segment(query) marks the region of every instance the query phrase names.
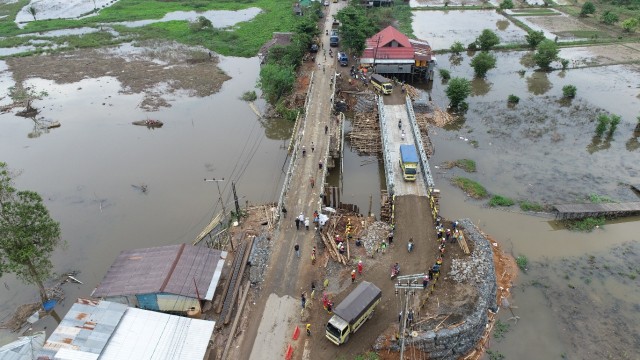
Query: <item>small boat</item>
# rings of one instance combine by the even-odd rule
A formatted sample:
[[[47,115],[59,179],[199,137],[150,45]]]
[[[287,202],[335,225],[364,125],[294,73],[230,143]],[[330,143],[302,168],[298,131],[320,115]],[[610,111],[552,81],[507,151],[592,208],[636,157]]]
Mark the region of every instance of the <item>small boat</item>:
[[[61,126],[60,122],[56,121],[49,123],[47,126],[48,129],[57,128]]]
[[[146,126],[149,128],[159,128],[163,126],[163,122],[156,120],[151,119],[147,119],[145,120],[135,121],[131,123],[134,125],[142,126]]]

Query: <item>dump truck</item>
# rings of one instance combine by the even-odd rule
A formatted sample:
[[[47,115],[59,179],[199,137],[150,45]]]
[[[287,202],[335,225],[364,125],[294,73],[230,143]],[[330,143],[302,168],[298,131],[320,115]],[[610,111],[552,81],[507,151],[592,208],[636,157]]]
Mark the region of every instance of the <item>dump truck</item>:
[[[381,92],[383,94],[391,94],[393,89],[393,86],[390,80],[378,74],[373,74],[370,79],[372,84],[374,88]]]
[[[375,284],[365,281],[363,281],[338,305],[333,309],[334,315],[331,317],[326,326],[326,337],[334,344],[339,345],[347,342],[351,334],[355,333],[368,319],[372,317],[375,308],[381,300],[381,291]]]
[[[330,45],[331,47],[335,47],[339,46],[339,41],[340,41],[338,33],[338,29],[340,25],[339,21],[334,18],[331,29],[330,40]]]
[[[415,146],[413,145],[400,145],[400,166],[402,170],[403,174],[403,178],[407,181],[415,181],[418,168],[418,158]]]

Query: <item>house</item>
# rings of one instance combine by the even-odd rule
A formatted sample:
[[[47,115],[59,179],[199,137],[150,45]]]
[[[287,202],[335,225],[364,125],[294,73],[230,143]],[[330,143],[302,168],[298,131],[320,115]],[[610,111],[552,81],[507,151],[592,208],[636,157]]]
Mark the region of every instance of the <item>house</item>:
[[[15,341],[0,347],[0,360],[34,360],[33,355],[41,350],[45,342],[46,335],[44,331],[40,331],[28,336],[21,336]]]
[[[50,336],[36,358],[38,360],[120,360],[125,359],[148,360],[193,360],[206,358],[209,342],[213,333],[215,322],[172,315],[129,307],[123,304],[98,300],[78,299]]]
[[[114,262],[101,282],[90,296],[114,302],[121,303],[133,307],[157,311],[192,315],[200,313],[204,302],[212,300],[222,272],[227,252],[200,246],[181,244],[141,249],[122,251]]]
[[[433,80],[433,71],[436,64],[436,60],[428,41],[410,39],[391,25],[366,40],[365,45],[365,49],[359,63],[364,66],[373,67],[376,73],[389,75],[393,77],[400,77],[404,79],[417,77],[429,80]]]

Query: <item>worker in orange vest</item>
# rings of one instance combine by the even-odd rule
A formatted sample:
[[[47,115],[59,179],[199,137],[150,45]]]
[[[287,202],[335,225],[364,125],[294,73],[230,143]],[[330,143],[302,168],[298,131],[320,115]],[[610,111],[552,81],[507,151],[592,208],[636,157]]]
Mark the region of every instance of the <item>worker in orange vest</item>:
[[[358,271],[359,274],[362,275],[363,268],[363,264],[361,260],[358,263],[357,267]]]
[[[356,270],[352,270],[351,275],[351,277],[352,283],[355,282],[356,276]]]

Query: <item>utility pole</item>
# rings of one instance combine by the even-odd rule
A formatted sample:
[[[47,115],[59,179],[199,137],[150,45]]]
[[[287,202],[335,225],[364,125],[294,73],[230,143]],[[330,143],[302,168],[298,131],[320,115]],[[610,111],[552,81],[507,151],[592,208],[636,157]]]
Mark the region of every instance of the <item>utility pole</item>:
[[[240,220],[240,210],[239,203],[234,182],[232,180],[232,188],[234,199],[236,211],[236,215],[239,222]]]
[[[225,206],[224,201],[222,198],[221,192],[220,190],[219,183],[224,181],[224,178],[220,179],[214,179],[216,178],[208,179],[205,178],[204,181],[207,182],[214,182],[216,183],[219,195],[219,200],[221,204],[222,208],[222,221],[224,224],[224,220],[226,215],[226,210]],[[226,231],[227,235],[229,238],[229,242],[231,246],[231,250],[234,251],[233,240],[229,237],[229,233],[230,232]]]

